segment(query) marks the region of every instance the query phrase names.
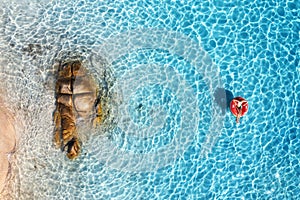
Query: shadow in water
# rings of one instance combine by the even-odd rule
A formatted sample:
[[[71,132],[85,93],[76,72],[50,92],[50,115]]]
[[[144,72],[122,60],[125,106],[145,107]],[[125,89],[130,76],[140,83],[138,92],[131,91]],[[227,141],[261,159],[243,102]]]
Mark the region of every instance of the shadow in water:
[[[224,114],[226,113],[226,109],[230,107],[230,103],[231,101],[234,97],[233,98],[233,93],[230,91],[223,88],[217,88],[214,93],[214,98],[216,102],[220,107],[222,111],[222,114]]]

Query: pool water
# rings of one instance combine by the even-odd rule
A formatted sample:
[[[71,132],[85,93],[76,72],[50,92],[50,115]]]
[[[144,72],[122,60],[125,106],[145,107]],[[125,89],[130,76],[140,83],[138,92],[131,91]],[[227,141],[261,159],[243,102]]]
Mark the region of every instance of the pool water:
[[[24,130],[18,134],[20,138],[11,167],[10,192],[1,196],[6,199],[293,199],[299,199],[300,189],[300,103],[299,35],[300,31],[299,17],[300,1],[273,1],[262,0],[246,1],[172,1],[108,1],[86,0],[65,1],[61,0],[51,1],[1,0],[0,16],[0,89],[5,93],[8,107],[13,110],[17,119],[23,123]],[[60,152],[53,147],[52,140],[53,129],[52,114],[55,108],[53,64],[58,60],[72,55],[81,56],[90,72],[101,85],[104,79],[108,80],[111,113],[109,123],[95,130],[80,130],[84,136],[83,151],[78,160],[70,161]],[[249,112],[241,118],[240,124],[236,124],[235,119],[228,109],[227,101],[234,96],[242,96],[248,100]]]

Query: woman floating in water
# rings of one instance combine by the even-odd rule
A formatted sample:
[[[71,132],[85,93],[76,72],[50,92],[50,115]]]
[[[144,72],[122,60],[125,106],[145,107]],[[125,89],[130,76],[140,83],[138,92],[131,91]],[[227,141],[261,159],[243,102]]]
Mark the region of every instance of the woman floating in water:
[[[244,115],[245,115],[248,110],[248,103],[244,98],[240,97],[236,97],[231,101],[230,105],[230,109],[233,115],[236,116],[236,122],[239,123],[239,119]]]

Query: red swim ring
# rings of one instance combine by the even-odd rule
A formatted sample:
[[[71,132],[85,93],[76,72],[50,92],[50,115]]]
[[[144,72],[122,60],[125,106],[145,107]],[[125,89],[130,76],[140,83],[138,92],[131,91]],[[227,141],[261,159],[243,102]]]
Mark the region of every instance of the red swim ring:
[[[248,103],[244,98],[240,97],[235,97],[230,103],[230,109],[233,115],[236,116],[236,122],[239,123],[239,121],[240,117],[244,116],[248,110]]]

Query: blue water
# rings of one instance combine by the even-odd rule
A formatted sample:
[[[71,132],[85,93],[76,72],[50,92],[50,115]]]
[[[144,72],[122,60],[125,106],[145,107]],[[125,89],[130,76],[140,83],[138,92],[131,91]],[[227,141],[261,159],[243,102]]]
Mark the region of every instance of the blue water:
[[[112,1],[103,2],[87,0],[68,2],[64,1],[17,3],[4,1],[1,11],[1,54],[15,67],[9,75],[4,75],[14,68],[2,67],[0,74],[8,80],[16,75],[23,81],[37,70],[43,75],[51,69],[54,58],[66,51],[76,51],[92,60],[93,65],[89,68],[100,81],[102,77],[97,76],[101,70],[94,57],[101,57],[107,61],[113,85],[110,92],[113,97],[112,115],[117,119],[104,135],[98,134],[86,141],[82,156],[74,162],[49,156],[46,160],[47,151],[53,151],[50,146],[44,152],[31,150],[23,160],[28,162],[33,158],[44,165],[39,171],[27,165],[18,171],[19,181],[13,195],[16,199],[208,199],[300,199],[300,103],[300,70],[299,66],[300,2],[279,0],[229,1]],[[43,97],[43,84],[49,79],[33,76],[29,85],[12,95],[12,99],[28,98],[28,106],[37,100],[31,94],[39,94],[39,98],[51,105],[54,101],[52,96]],[[238,125],[235,119],[226,106],[226,95],[243,97],[248,100],[249,110]],[[51,127],[42,132],[32,124],[30,130],[51,139]],[[29,44],[38,44],[30,55],[22,50]],[[51,122],[51,115],[43,117]],[[64,155],[57,153],[56,157]]]

